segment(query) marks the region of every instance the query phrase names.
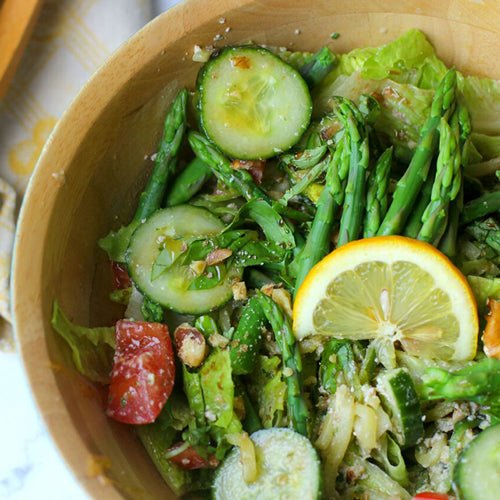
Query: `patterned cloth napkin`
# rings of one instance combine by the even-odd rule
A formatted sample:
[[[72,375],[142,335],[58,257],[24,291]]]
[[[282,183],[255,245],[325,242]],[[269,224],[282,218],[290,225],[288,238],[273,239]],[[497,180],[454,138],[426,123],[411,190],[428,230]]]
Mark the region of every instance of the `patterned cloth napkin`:
[[[45,0],[41,14],[20,65],[7,93],[0,104],[0,345],[6,346],[5,338],[11,336],[9,288],[10,265],[16,218],[21,200],[36,162],[45,142],[58,119],[82,86],[107,57],[129,37],[156,15],[169,8],[180,0],[81,0]]]

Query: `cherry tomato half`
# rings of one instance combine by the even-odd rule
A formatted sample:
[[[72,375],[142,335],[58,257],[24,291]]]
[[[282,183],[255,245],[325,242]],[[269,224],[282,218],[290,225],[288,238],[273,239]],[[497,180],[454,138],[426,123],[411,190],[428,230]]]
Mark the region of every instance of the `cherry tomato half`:
[[[433,492],[422,492],[413,496],[413,500],[451,500],[449,496],[445,494]]]
[[[111,266],[113,285],[116,290],[119,290],[130,287],[132,284],[127,270],[125,266],[115,261],[111,261]]]
[[[186,470],[191,470],[210,467],[215,468],[219,464],[219,460],[213,456],[211,456],[207,459],[203,458],[195,448],[191,446],[169,459],[173,463]],[[179,447],[184,446],[184,443],[179,442],[168,450],[171,451]]]
[[[173,349],[167,326],[159,323],[140,322],[121,320],[116,323],[116,347],[109,391],[107,415],[118,421],[130,424],[142,424],[154,422],[172,391],[175,377],[175,369]]]

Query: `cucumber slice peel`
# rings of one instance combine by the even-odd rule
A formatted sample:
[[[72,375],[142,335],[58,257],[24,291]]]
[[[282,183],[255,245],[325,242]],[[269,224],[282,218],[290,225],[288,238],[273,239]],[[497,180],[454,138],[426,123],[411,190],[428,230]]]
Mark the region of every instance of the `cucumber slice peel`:
[[[406,448],[416,445],[424,435],[424,430],[420,403],[412,378],[406,369],[402,368],[384,371],[377,378],[377,390],[385,410],[389,415],[393,426],[392,430],[396,441],[402,448]]]
[[[288,149],[297,143],[309,125],[312,111],[312,100],[306,83],[298,71],[268,50],[260,47],[250,46],[225,47],[220,53],[203,67],[198,76],[197,85],[200,97],[199,101],[200,123],[206,135],[223,151],[234,158],[252,160],[272,157]]]

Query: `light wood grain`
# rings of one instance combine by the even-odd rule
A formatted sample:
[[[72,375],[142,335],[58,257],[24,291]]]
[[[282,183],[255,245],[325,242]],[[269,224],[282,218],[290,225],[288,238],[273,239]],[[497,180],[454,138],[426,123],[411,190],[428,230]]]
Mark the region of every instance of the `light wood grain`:
[[[155,151],[164,113],[176,91],[183,86],[192,87],[199,66],[191,61],[193,45],[213,45],[217,34],[226,37],[221,43],[257,42],[312,51],[326,44],[339,51],[389,42],[409,28],[419,28],[424,31],[446,63],[466,72],[500,78],[500,3],[496,0],[473,1],[465,0],[211,0],[188,0],[159,17],[124,45],[88,83],[58,124],[40,159],[26,197],[17,236],[13,283],[15,328],[26,369],[38,406],[55,441],[77,477],[93,498],[105,500],[118,498],[169,499],[174,498],[155,470],[131,429],[106,419],[96,390],[83,381],[64,360],[61,345],[50,326],[52,303],[57,297],[63,309],[76,322],[89,325],[110,324],[117,314],[108,306],[109,276],[103,253],[96,246],[97,239],[132,215],[135,196],[143,183],[150,164],[144,157]],[[88,473],[88,464],[94,454],[110,457],[112,466],[106,473],[108,482]],[[331,32],[340,32],[340,39],[333,41],[330,37]]]
[[[6,92],[10,82],[15,73],[23,53],[36,22],[44,0],[3,0],[0,4],[0,101]]]

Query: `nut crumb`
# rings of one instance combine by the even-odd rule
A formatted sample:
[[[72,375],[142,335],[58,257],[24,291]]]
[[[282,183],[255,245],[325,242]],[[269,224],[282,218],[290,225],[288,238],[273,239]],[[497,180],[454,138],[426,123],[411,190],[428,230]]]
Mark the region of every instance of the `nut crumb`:
[[[247,294],[247,290],[246,285],[244,281],[240,281],[233,284],[232,287],[233,294],[234,300],[246,300],[248,296]]]

